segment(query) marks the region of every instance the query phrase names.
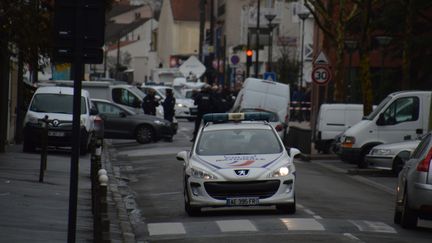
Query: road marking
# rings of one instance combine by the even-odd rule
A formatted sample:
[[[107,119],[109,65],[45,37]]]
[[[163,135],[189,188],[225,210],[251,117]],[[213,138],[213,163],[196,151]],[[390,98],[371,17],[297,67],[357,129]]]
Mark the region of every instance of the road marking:
[[[300,230],[319,231],[323,231],[326,229],[319,222],[314,219],[306,218],[281,218],[282,223],[286,226],[288,230],[297,230],[302,231]]]
[[[382,222],[367,221],[365,220],[362,221],[358,220],[349,220],[349,222],[350,222],[356,226],[359,230],[359,231],[368,232],[390,233],[397,233],[397,231],[392,227]]]
[[[257,228],[252,223],[250,220],[222,220],[220,221],[216,221],[217,224],[219,228],[222,232],[229,232],[248,231],[257,231]]]
[[[303,210],[308,214],[312,216],[313,218],[318,219],[322,219],[322,217],[316,214],[316,213],[309,209],[304,209],[304,208],[303,206]]]
[[[169,235],[182,234],[186,234],[186,233],[185,229],[182,223],[149,223],[148,226],[149,235],[151,236],[158,235]]]
[[[355,241],[364,242],[362,241],[357,237],[350,233],[344,233],[343,235],[348,238]]]

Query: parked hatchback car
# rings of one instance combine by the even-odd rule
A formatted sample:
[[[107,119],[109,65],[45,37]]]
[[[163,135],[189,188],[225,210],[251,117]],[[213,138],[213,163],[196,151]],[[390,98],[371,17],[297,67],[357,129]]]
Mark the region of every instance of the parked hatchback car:
[[[177,129],[175,124],[155,116],[143,114],[138,114],[132,111],[122,107],[107,100],[96,99],[92,99],[92,101],[96,106],[100,116],[104,121],[104,138],[125,139],[136,139],[137,142],[142,144],[163,139],[171,141]]]
[[[399,175],[396,193],[396,202],[394,216],[394,222],[405,228],[413,228],[417,226],[418,218],[427,219],[432,219],[432,168],[431,164],[432,156],[432,133],[428,133],[421,141],[413,153],[409,160],[405,162],[405,165]]]

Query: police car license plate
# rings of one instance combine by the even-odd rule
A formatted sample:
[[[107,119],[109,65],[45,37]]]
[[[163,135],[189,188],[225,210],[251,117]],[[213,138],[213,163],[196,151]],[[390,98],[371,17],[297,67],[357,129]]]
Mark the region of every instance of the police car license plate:
[[[48,136],[57,137],[61,137],[65,136],[64,132],[52,131],[48,131]]]
[[[227,205],[230,206],[244,206],[257,205],[259,202],[259,198],[257,197],[243,197],[241,198],[227,198]]]

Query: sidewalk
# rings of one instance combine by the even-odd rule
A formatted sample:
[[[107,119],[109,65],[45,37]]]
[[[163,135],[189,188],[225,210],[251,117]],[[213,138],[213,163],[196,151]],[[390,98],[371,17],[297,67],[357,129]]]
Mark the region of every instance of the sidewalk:
[[[55,151],[48,153],[47,164],[43,183],[39,183],[40,153],[22,153],[22,145],[9,145],[6,149],[6,153],[0,153],[0,242],[67,242],[68,229],[70,163],[70,151],[59,152]],[[80,157],[77,221],[76,232],[76,242],[93,242],[93,220],[91,208],[90,155]]]

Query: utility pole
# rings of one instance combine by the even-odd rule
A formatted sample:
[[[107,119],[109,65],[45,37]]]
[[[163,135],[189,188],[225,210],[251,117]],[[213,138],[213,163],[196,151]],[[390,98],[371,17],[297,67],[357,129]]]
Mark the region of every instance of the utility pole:
[[[260,26],[260,0],[256,0],[258,1],[257,6],[257,17],[256,34],[256,46],[255,50],[256,54],[255,67],[255,78],[258,78],[259,70],[259,44]]]
[[[199,6],[200,10],[200,17],[199,42],[199,60],[202,62],[204,62],[203,48],[204,37],[205,21],[205,10],[206,0],[200,0]]]

